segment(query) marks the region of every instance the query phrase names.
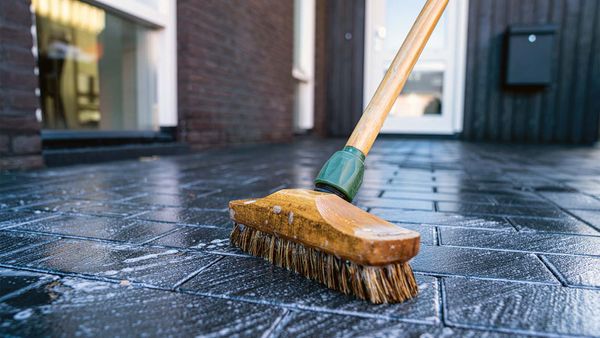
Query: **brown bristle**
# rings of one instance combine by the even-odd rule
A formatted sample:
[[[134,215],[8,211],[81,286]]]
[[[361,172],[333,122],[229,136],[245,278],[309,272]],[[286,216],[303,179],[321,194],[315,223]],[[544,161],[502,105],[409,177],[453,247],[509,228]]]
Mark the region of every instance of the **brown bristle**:
[[[381,266],[365,266],[354,263],[292,241],[288,240],[239,224],[235,224],[230,237],[231,243],[252,255],[264,258],[277,266],[282,267],[320,282],[330,288],[377,304],[384,303],[396,303],[405,301],[417,295],[418,289],[411,267],[408,263],[397,263]]]

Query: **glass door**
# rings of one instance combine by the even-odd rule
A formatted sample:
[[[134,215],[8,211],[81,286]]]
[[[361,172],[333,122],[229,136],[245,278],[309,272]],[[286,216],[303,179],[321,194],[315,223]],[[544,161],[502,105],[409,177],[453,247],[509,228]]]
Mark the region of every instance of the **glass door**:
[[[460,131],[462,124],[462,108],[464,92],[464,67],[466,51],[467,0],[455,0],[450,2],[446,11],[440,20],[420,58],[391,111],[382,129],[382,133],[450,134]],[[365,106],[371,98],[418,15],[426,0],[401,1],[397,0],[367,0],[365,58]]]
[[[45,134],[58,132],[70,136],[85,133],[96,135],[100,133],[127,132],[133,135],[137,132],[155,132],[161,127],[176,125],[176,69],[175,2],[168,0],[32,0],[32,8],[35,14],[35,32],[41,107],[40,118]]]

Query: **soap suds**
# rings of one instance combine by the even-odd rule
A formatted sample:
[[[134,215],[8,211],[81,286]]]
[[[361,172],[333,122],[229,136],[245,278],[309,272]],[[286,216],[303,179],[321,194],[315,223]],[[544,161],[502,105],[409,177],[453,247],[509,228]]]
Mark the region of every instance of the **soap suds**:
[[[177,250],[169,250],[161,253],[151,254],[150,254],[133,258],[126,259],[122,262],[127,263],[133,263],[145,260],[150,259],[156,258],[162,255],[167,255],[174,254],[178,252]]]

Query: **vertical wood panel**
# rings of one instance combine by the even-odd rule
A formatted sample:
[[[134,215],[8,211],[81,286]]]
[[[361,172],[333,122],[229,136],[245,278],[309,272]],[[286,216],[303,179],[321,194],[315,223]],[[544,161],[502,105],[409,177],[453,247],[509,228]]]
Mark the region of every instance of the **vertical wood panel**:
[[[556,129],[557,121],[556,110],[555,105],[559,90],[559,80],[558,75],[560,68],[560,60],[562,53],[562,48],[555,48],[552,58],[552,74],[554,74],[554,81],[547,90],[547,94],[544,102],[544,113],[542,117],[542,142],[547,143],[554,141],[554,130]],[[551,0],[550,14],[548,22],[553,23],[558,23],[562,22],[564,4],[564,0]],[[559,30],[557,38],[559,44],[562,35],[561,30]]]
[[[600,105],[600,63],[599,0],[476,0],[470,2],[464,125],[463,138],[469,140],[481,140],[515,142],[534,142],[589,143],[598,140]],[[502,87],[503,73],[504,33],[511,24],[556,24],[559,28],[555,49],[552,56],[553,84],[545,88],[532,91],[509,89]]]
[[[490,29],[490,25],[492,14],[492,0],[479,0],[482,2],[479,8],[479,17],[477,29],[479,42],[477,49],[477,55],[476,59],[483,64],[489,63],[489,53],[492,43]],[[479,94],[474,97],[475,102],[474,106],[476,110],[483,113],[474,115],[475,121],[474,125],[475,129],[475,140],[483,140],[486,132],[485,124],[488,117],[487,106],[487,99],[486,90],[487,86],[490,81],[488,76],[489,70],[483,67],[476,70],[477,82],[476,88],[480,90]]]
[[[540,95],[536,95],[533,99],[532,111],[529,117],[530,132],[527,135],[527,142],[534,143],[541,142],[542,138],[543,123],[542,118],[545,114],[542,114],[544,101],[546,97],[551,89],[547,88]],[[534,24],[543,24],[549,21],[551,1],[547,0],[534,0],[536,1],[534,9],[535,10],[534,19]],[[552,60],[555,56],[551,56]]]
[[[327,13],[328,22],[326,26],[329,44],[327,56],[328,71],[327,78],[328,87],[327,106],[327,119],[329,126],[328,131],[331,136],[348,136],[362,114],[363,98],[364,49],[365,9],[365,4],[364,0],[347,1],[343,0],[325,0],[328,2]]]
[[[592,53],[590,55],[590,65],[591,63],[587,90],[588,90],[585,120],[584,127],[584,142],[591,142],[595,140],[590,138],[592,138],[595,130],[599,127],[600,123],[600,95],[600,21],[600,1],[594,1],[596,7],[594,10],[595,16],[594,21],[595,25],[594,32],[594,40]]]
[[[585,120],[586,98],[588,82],[588,77],[590,70],[590,54],[594,51],[592,50],[593,34],[585,34],[585,32],[593,32],[595,23],[594,21],[595,15],[594,11],[597,0],[585,0],[581,7],[582,13],[578,29],[579,33],[577,37],[578,43],[578,52],[575,57],[576,67],[574,74],[575,78],[574,82],[572,100],[572,107],[573,113],[570,122],[570,141],[573,143],[578,143],[582,141],[582,135],[584,128],[582,122]]]
[[[463,124],[463,136],[467,139],[471,140],[474,139],[474,113],[476,110],[473,105],[476,94],[477,93],[476,82],[471,80],[475,76],[476,66],[480,63],[475,59],[478,39],[478,29],[469,28],[467,35],[467,59],[466,70],[465,93]],[[479,18],[477,11],[479,6],[470,6],[468,10],[469,16],[469,25],[477,27]]]
[[[502,74],[500,71],[495,71],[496,65],[502,64],[502,50],[503,46],[506,17],[505,3],[502,1],[493,1],[491,31],[492,46],[490,52],[490,60],[485,70],[490,74],[490,80],[487,89],[487,99],[488,103],[487,107],[488,121],[488,131],[486,139],[492,139],[496,140],[500,139],[501,133],[501,127],[502,121],[499,113],[500,99],[499,91],[501,86]]]
[[[572,87],[575,86],[573,73],[576,71],[575,54],[570,51],[576,51],[578,46],[578,35],[579,5],[582,0],[565,0],[563,10],[564,12],[561,42],[561,71],[559,75],[558,82],[561,89],[557,98],[558,125],[556,131],[556,140],[560,142],[566,142],[568,138],[568,132],[569,116],[572,112]]]

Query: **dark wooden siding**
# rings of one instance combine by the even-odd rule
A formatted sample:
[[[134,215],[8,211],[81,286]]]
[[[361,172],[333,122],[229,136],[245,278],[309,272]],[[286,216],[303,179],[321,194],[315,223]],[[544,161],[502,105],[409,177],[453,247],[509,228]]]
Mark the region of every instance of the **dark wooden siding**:
[[[542,143],[590,143],[598,140],[600,107],[600,0],[470,0],[464,125],[463,138],[467,140]],[[553,56],[553,84],[545,89],[535,91],[509,90],[502,87],[502,76],[504,35],[508,26],[514,24],[558,24],[557,42]]]
[[[321,4],[317,9],[326,11],[326,20],[323,25],[317,25],[322,30],[316,34],[324,34],[327,42],[327,52],[322,55],[326,60],[316,60],[327,65],[321,69],[325,72],[326,91],[327,91],[325,108],[319,108],[325,110],[325,117],[321,120],[326,123],[325,129],[330,136],[348,136],[362,114],[363,98],[364,35],[365,23],[365,0],[319,0],[326,3],[326,5]],[[317,99],[324,96],[317,94]]]

